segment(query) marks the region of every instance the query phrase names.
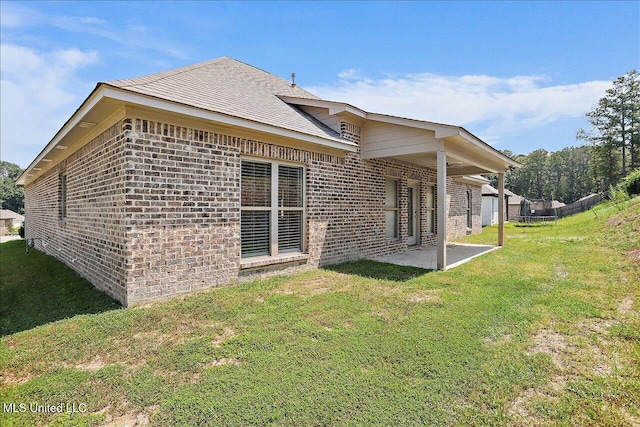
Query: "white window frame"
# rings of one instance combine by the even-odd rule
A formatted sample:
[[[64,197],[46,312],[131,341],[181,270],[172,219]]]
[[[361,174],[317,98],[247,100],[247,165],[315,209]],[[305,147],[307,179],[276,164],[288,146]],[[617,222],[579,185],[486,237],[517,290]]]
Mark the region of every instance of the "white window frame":
[[[240,211],[268,211],[270,220],[269,229],[269,255],[259,255],[246,257],[242,257],[242,250],[241,248],[241,259],[272,258],[284,254],[306,253],[307,249],[306,234],[307,209],[306,198],[306,165],[290,162],[253,157],[245,156],[241,156],[240,160],[248,162],[271,164],[271,183],[270,206],[266,207],[260,207],[242,206],[242,184],[240,187]],[[279,166],[293,167],[302,169],[302,207],[289,207],[279,206],[278,200]],[[279,252],[278,241],[278,215],[280,211],[297,211],[301,212],[301,222],[300,251],[293,251]],[[242,183],[242,168],[240,168],[240,184]],[[242,249],[242,239],[240,243]]]
[[[425,208],[427,215],[427,217],[425,221],[427,226],[426,230],[429,235],[433,235],[436,234],[436,186],[433,184],[427,184],[427,193],[425,196]],[[432,206],[429,205],[429,193],[431,196]],[[429,224],[429,218],[431,218],[431,224]]]
[[[385,194],[384,201],[385,223],[385,238],[390,241],[399,239],[399,222],[400,218],[399,201],[399,179],[395,177],[385,177],[384,184]],[[387,182],[392,180],[395,184],[396,189],[395,196],[395,207],[386,207],[387,191]],[[395,212],[394,235],[391,237],[387,235],[387,212]]]
[[[466,192],[466,223],[467,229],[471,229],[472,227],[472,193],[469,189]]]

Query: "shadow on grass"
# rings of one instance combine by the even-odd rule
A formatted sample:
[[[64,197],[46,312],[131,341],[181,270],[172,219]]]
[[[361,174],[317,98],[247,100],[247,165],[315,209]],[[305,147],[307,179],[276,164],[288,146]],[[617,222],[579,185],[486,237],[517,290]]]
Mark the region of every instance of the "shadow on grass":
[[[404,282],[431,272],[432,270],[409,266],[405,266],[368,260],[361,260],[323,267],[324,269],[342,273],[356,275],[361,277],[400,282]]]
[[[93,314],[121,308],[120,304],[95,288],[87,281],[79,276],[72,270],[56,259],[37,250],[31,249],[29,255],[25,254],[25,244],[21,239],[0,244],[0,337],[29,329],[52,322],[82,314]]]
[[[515,222],[514,227],[519,228],[537,228],[549,226],[555,226],[556,224],[555,222],[549,221],[540,221],[542,222],[522,223],[516,223]]]

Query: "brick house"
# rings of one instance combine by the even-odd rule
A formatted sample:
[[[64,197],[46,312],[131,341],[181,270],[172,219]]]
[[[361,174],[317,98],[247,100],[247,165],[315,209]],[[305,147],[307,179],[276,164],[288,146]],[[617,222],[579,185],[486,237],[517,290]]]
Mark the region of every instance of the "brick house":
[[[246,64],[227,57],[140,78],[100,83],[25,171],[18,182],[25,186],[26,234],[38,248],[55,256],[124,305],[243,280],[248,277],[301,270],[346,261],[405,251],[412,245],[438,245],[438,268],[446,267],[446,240],[481,230],[481,184],[486,182],[473,174],[498,172],[501,182],[506,169],[520,166],[461,127],[371,113],[344,103],[323,100],[289,82]]]
[[[0,236],[11,235],[12,229],[24,221],[24,216],[10,210],[2,209],[0,211]]]

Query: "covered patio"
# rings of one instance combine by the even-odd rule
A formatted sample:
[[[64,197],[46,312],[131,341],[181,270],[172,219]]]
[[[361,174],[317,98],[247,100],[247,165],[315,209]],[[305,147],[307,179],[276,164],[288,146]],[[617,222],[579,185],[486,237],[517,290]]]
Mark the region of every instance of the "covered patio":
[[[373,258],[374,261],[406,266],[417,267],[432,270],[440,270],[438,263],[438,250],[436,246],[426,247],[413,248],[402,253],[386,255]],[[501,248],[498,246],[473,244],[449,243],[446,248],[448,263],[444,269],[450,269],[463,264],[475,258]]]
[[[478,174],[496,174],[498,195],[498,246],[504,246],[504,214],[505,210],[504,195],[504,177],[506,171],[520,167],[519,163],[489,145],[462,127],[367,112],[346,103],[303,98],[281,97],[285,102],[294,105],[326,109],[328,113],[315,113],[316,118],[327,123],[336,115],[347,119],[352,123],[364,125],[360,145],[360,153],[364,160],[385,159],[392,159],[432,169],[437,172],[436,186],[436,269],[443,270],[457,262],[448,249],[447,239],[448,201],[447,182],[449,178],[465,181],[477,179]]]

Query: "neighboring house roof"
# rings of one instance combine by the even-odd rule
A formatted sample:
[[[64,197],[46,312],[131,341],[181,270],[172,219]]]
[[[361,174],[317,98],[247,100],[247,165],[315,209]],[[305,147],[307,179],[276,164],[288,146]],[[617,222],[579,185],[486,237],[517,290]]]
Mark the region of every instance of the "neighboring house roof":
[[[523,197],[517,195],[511,191],[505,188],[504,192],[508,199],[508,205],[519,205],[523,199]],[[482,185],[482,196],[493,196],[498,197],[498,190],[488,184]]]
[[[505,194],[510,197],[508,197],[508,205],[520,205],[523,199],[523,197],[518,195],[507,189],[505,189]]]
[[[7,220],[11,219],[13,220],[24,221],[24,216],[10,210],[3,209],[1,210],[0,211],[0,220]]]
[[[497,189],[488,184],[484,184],[483,186],[482,184],[482,195],[484,196],[486,195],[491,196],[495,196],[497,197],[499,193]]]

